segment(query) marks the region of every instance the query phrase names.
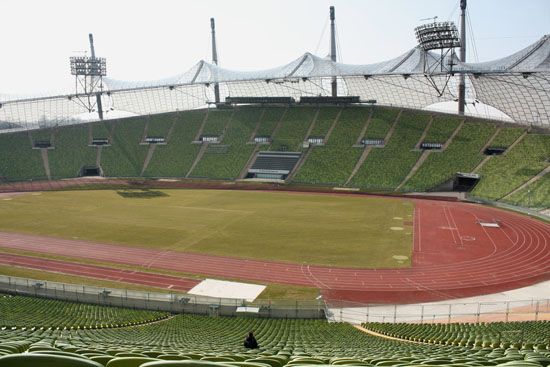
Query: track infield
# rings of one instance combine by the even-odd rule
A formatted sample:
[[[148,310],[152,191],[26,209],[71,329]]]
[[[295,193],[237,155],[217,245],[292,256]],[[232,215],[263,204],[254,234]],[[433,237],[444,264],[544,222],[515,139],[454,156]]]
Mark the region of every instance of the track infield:
[[[12,197],[8,200],[0,200],[0,231],[93,241],[103,243],[164,251],[168,250],[222,256],[229,256],[249,259],[281,261],[292,263],[364,268],[398,268],[410,266],[413,239],[412,228],[413,205],[411,200],[402,199],[259,191],[202,190],[122,191],[98,190],[33,193]]]

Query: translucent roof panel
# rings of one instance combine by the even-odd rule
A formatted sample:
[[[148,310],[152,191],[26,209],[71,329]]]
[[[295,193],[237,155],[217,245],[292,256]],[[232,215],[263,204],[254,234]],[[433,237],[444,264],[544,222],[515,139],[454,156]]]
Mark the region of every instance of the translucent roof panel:
[[[289,96],[297,99],[303,96],[331,95],[330,81],[335,77],[338,81],[338,95],[357,95],[364,99],[376,99],[381,104],[421,109],[434,103],[457,100],[456,88],[458,73],[466,73],[468,98],[471,102],[475,99],[500,109],[519,123],[550,126],[550,36],[546,35],[536,42],[504,58],[482,63],[461,63],[452,52],[442,54],[435,51],[425,51],[419,47],[415,47],[393,59],[371,64],[347,64],[334,62],[329,59],[306,53],[284,65],[264,70],[250,71],[230,70],[202,60],[178,75],[154,81],[128,81],[104,78],[104,92],[101,97],[104,111],[125,111],[141,114],[149,114],[203,107],[214,101],[214,85],[218,83],[222,102],[228,96]],[[74,91],[63,91],[55,94],[39,94],[31,96],[17,96],[0,94],[0,121],[19,124],[23,128],[34,128],[48,124],[75,124],[75,116],[87,111],[82,106],[75,103]],[[424,70],[431,70],[433,78],[427,79]],[[448,65],[453,65],[454,76],[449,76]]]

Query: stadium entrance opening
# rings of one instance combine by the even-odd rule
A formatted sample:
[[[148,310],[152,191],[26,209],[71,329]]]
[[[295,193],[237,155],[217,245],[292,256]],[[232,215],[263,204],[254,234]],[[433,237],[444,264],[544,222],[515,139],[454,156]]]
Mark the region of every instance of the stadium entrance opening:
[[[468,192],[472,191],[480,179],[480,175],[473,173],[469,173],[457,172],[452,178],[435,187],[428,191],[437,192],[447,192],[451,191],[458,192]]]
[[[83,166],[81,170],[81,176],[84,177],[90,177],[101,176],[101,171],[100,167],[96,166]]]
[[[289,152],[267,151],[260,151],[250,169],[248,169],[246,178],[252,178],[272,180],[285,180],[295,167],[301,156],[302,152]]]
[[[473,190],[473,189],[479,181],[480,177],[479,175],[470,173],[457,173],[454,180],[453,191],[464,192],[469,192]]]

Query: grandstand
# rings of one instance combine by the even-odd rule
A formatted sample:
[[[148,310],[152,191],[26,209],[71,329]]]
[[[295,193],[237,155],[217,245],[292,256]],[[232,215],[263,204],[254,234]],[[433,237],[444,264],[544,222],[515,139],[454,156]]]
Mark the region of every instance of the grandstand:
[[[1,323],[0,338],[0,366],[80,366],[84,367],[117,366],[192,366],[222,367],[227,366],[270,367],[326,365],[377,366],[414,366],[418,365],[453,366],[514,366],[545,367],[550,361],[548,354],[548,322],[502,323],[486,325],[472,324],[425,325],[364,323],[361,331],[346,323],[329,323],[319,320],[272,319],[212,317],[193,315],[170,315],[165,313],[85,305],[4,294],[0,296]],[[241,343],[249,330],[253,330],[261,347],[257,350],[246,350]],[[53,309],[63,310],[61,319],[59,312],[51,313]],[[38,308],[46,312],[35,313]]]
[[[227,114],[231,113],[226,130],[222,131],[222,138],[219,143],[222,148],[211,145],[205,150],[205,154],[191,173],[190,177],[206,177],[212,179],[225,179],[230,180],[238,178],[255,147],[247,143],[260,121],[263,111],[255,108],[245,109],[237,109],[233,112],[221,111]],[[212,112],[209,116],[213,116]]]
[[[200,149],[199,145],[191,143],[199,133],[199,130],[208,114],[203,111],[194,111],[183,114],[175,114],[173,124],[166,134],[167,144],[162,146],[157,146],[151,154],[148,164],[143,173],[144,177],[185,177],[189,171]]]
[[[338,107],[239,106],[222,110],[197,110],[74,125],[52,129],[0,134],[0,153],[7,158],[0,163],[0,176],[4,182],[70,178],[101,173],[103,177],[148,178],[197,178],[219,180],[233,180],[249,177],[280,177],[288,183],[357,188],[368,191],[405,192],[442,191],[454,190],[452,183],[458,172],[480,174],[479,184],[469,189],[475,197],[543,208],[550,206],[546,192],[550,136],[544,131],[536,131],[494,121],[454,117],[446,114],[421,112],[399,108],[346,106]],[[35,149],[30,140],[51,139],[52,145],[48,148]],[[148,136],[164,138],[162,144],[150,144],[145,141]],[[528,187],[531,200],[514,198]],[[90,145],[92,139],[106,139],[109,145]],[[440,144],[439,149],[422,149],[422,143]],[[500,148],[501,155],[486,154],[488,148]],[[216,142],[200,142],[203,136],[216,137]],[[290,156],[295,157],[290,165],[282,162]],[[317,137],[318,143],[309,143],[308,138]]]
[[[342,109],[338,116],[338,120],[335,120],[329,131],[331,132],[329,136],[325,136],[325,142],[323,146],[313,147],[310,154],[295,178],[295,182],[301,182],[313,184],[332,185],[343,185],[350,175],[355,164],[359,158],[362,150],[354,147],[361,130],[368,120],[370,110],[363,108],[355,108],[351,107]]]
[[[474,168],[479,164],[483,157],[481,152],[486,143],[494,133],[495,125],[471,122],[463,124],[460,129],[453,137],[449,144],[440,152],[432,152],[420,166],[418,170],[405,185],[409,184],[408,188],[420,191],[423,191],[435,188],[457,172],[473,172]]]
[[[494,322],[496,323],[462,324],[404,324],[372,323],[362,324],[369,329],[390,336],[402,339],[432,344],[466,346],[476,348],[508,348],[517,349],[538,347],[545,349],[548,337],[547,323],[527,322]],[[518,359],[501,356],[497,362],[506,362]]]
[[[373,190],[391,190],[396,188],[405,177],[406,173],[410,171],[420,156],[420,152],[412,150],[420,139],[424,131],[428,126],[429,114],[417,113],[405,114],[401,113],[389,131],[385,139],[388,143],[381,149],[373,149],[366,158],[363,164],[350,182],[354,186],[362,187]]]

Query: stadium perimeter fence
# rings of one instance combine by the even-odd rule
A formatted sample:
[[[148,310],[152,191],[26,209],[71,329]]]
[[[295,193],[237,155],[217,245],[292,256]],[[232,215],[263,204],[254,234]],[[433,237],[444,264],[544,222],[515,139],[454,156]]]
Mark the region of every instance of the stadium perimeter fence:
[[[469,302],[452,301],[417,304],[395,305],[368,305],[346,302],[339,303],[327,309],[326,314],[328,320],[335,322],[347,322],[355,324],[368,322],[403,323],[469,323],[494,322],[529,321],[550,320],[550,299],[531,299],[527,300],[509,300]]]
[[[244,299],[216,298],[176,292],[150,292],[72,284],[0,275],[0,292],[14,294],[48,298],[66,301],[86,303],[109,306],[162,311],[174,313],[185,313],[200,314],[212,316],[249,316],[279,318],[325,318],[325,306],[322,300],[259,300],[251,302]]]
[[[546,221],[550,221],[550,216],[544,214],[537,210],[525,207],[519,206],[505,200],[497,201],[490,200],[469,195],[467,198],[467,201],[480,204],[488,205],[508,210],[519,212],[529,216],[535,217]]]
[[[325,302],[320,296],[315,300],[258,300],[251,302],[241,299],[217,298],[174,292],[167,293],[138,291],[63,283],[0,275],[0,292],[21,295],[33,296],[68,301],[110,306],[163,311],[174,313],[189,313],[213,316],[242,316],[276,318],[325,318],[331,322],[346,322],[356,324],[367,322],[383,322],[436,323],[469,322],[473,323],[503,321],[550,320],[550,299],[536,299],[512,301],[454,303],[437,302],[433,303],[402,305],[371,305],[348,302]]]

